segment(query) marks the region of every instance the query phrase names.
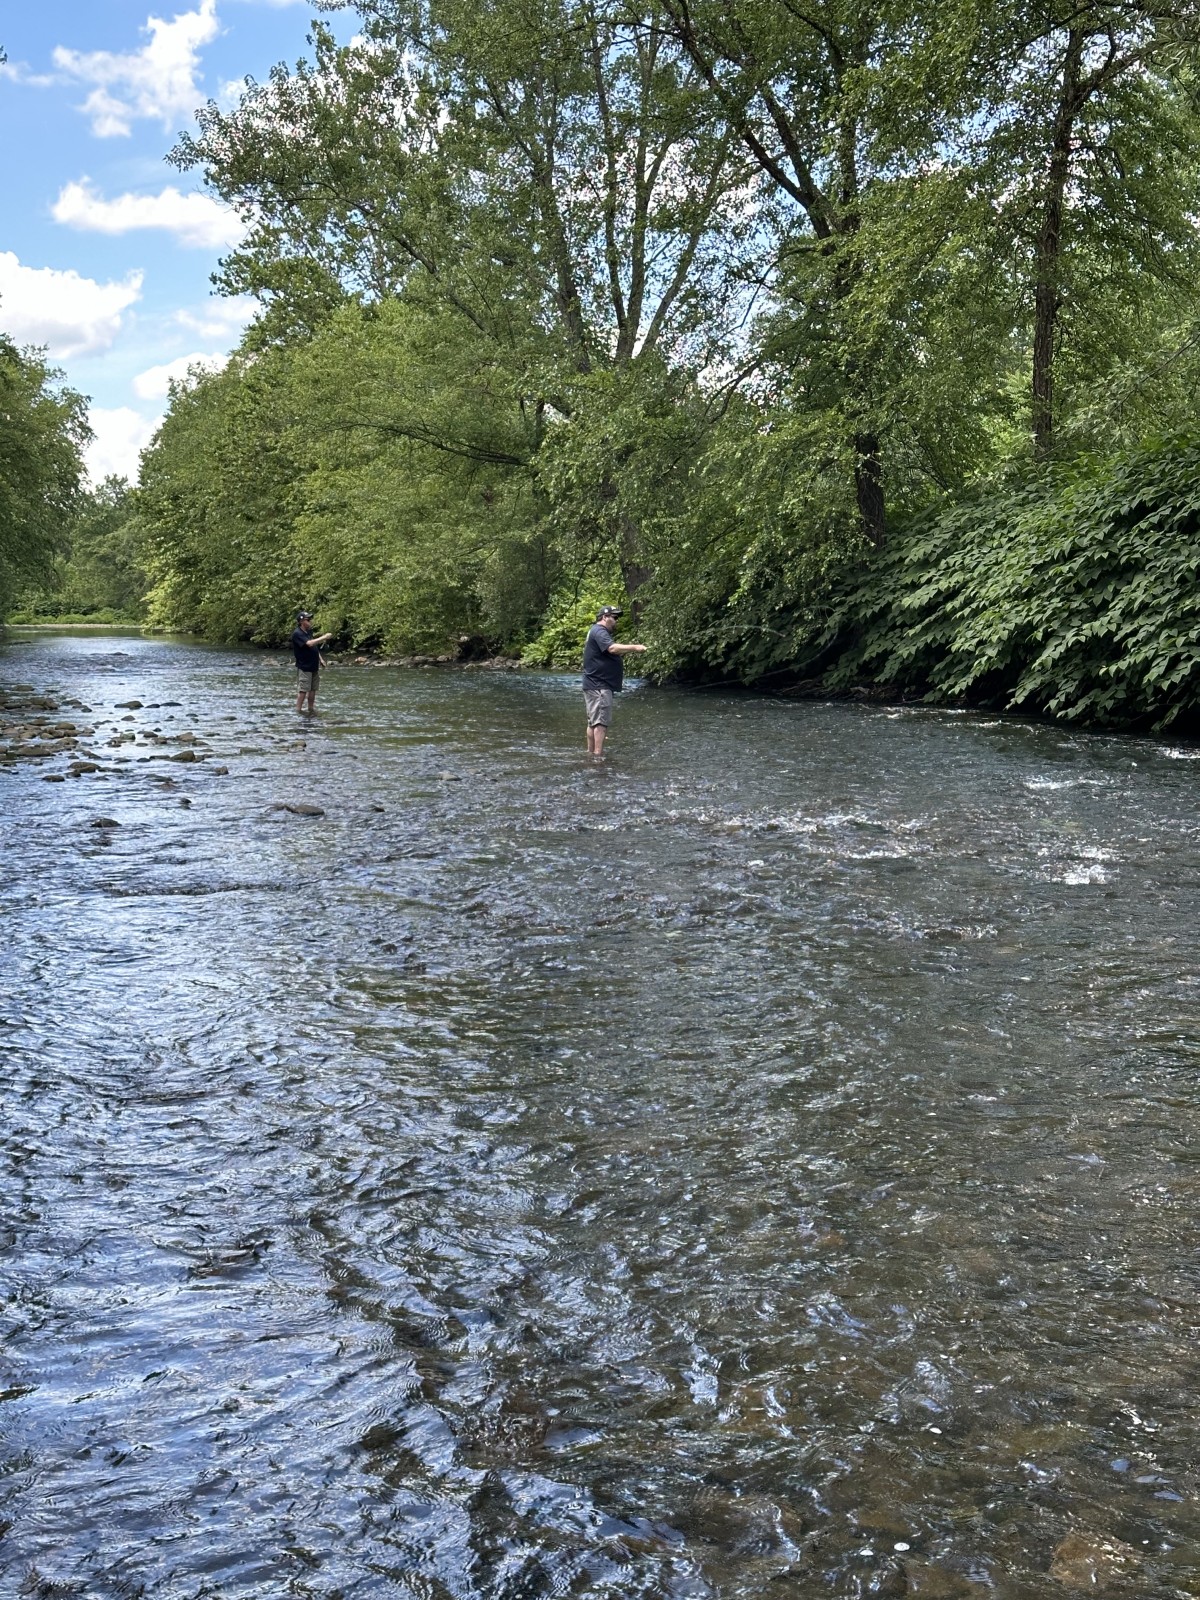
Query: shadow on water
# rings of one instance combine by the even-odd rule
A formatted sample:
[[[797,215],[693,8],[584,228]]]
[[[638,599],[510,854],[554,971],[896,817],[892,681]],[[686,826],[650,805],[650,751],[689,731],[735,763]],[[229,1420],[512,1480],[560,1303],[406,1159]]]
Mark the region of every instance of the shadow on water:
[[[1200,1591],[1195,1469],[1197,1115],[1194,938],[1198,883],[1192,751],[966,716],[633,691],[618,708],[608,768],[586,766],[576,685],[550,676],[333,670],[315,723],[295,718],[282,662],[172,641],[43,633],[8,640],[0,681],[78,700],[97,772],[49,786],[54,760],[0,767],[5,939],[0,1027],[4,1255],[0,1300],[0,1590],[50,1596],[616,1596],[1189,1594]]]

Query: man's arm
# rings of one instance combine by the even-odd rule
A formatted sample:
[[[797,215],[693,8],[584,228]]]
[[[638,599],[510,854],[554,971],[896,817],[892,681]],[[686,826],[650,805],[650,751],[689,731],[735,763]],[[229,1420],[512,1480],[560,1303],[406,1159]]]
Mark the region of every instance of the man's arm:
[[[646,653],[648,647],[641,644],[631,643],[614,643],[608,648],[608,653],[621,655],[635,653]]]

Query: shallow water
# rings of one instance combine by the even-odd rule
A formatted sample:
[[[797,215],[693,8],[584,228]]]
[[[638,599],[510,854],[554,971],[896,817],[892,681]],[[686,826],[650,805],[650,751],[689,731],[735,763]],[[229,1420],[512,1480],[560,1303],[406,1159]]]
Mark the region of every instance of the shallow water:
[[[50,786],[37,766],[0,769],[2,1220],[0,1224],[0,1593],[93,1597],[411,1597],[1003,1595],[1064,1594],[1065,1548],[1110,1546],[1115,1590],[1150,1597],[1200,1593],[1196,1388],[1200,1099],[1193,944],[1200,893],[1193,749],[966,716],[635,689],[621,698],[607,767],[586,766],[577,686],[554,676],[346,669],[330,671],[313,726],[291,712],[289,672],[264,655],[122,636],[30,634],[0,646],[0,679],[84,699],[105,772]],[[201,762],[172,764],[143,734],[197,733]],[[302,800],[325,808],[319,820],[271,808]]]

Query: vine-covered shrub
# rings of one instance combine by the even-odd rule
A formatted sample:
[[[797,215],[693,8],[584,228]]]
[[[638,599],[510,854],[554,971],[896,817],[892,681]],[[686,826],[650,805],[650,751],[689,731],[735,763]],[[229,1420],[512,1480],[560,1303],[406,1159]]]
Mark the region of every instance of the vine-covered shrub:
[[[928,515],[898,533],[853,586],[847,585],[820,644],[846,641],[823,681],[834,690],[869,681],[924,694],[928,699],[994,705],[1114,728],[1200,721],[1200,439],[1175,439],[1106,461],[1086,460]]]

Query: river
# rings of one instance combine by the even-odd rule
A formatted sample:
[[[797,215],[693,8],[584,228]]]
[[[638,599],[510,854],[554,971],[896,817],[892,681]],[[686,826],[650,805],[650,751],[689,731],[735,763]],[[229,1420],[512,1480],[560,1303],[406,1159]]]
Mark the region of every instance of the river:
[[[1200,899],[1195,748],[942,712],[634,688],[620,699],[607,765],[587,765],[577,684],[556,675],[346,667],[329,671],[312,724],[294,714],[290,674],[276,657],[134,635],[39,632],[0,645],[0,682],[77,700],[101,771],[47,785],[66,758],[0,767],[2,868],[0,1594],[117,1597],[474,1597],[1046,1596],[1083,1588],[1155,1598],[1200,1593],[1197,1307],[1200,1104],[1195,937]]]

